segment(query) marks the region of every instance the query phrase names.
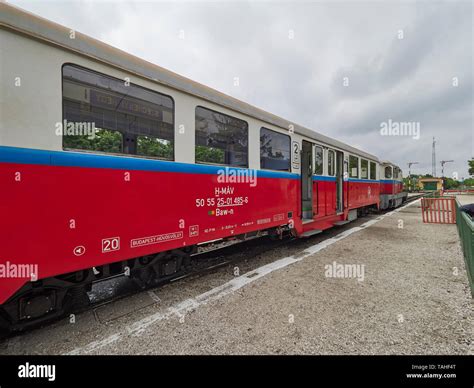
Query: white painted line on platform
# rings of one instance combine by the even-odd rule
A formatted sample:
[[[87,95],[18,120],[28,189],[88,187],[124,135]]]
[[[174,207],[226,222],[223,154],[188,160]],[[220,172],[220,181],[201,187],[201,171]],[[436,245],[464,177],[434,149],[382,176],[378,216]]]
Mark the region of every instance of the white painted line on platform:
[[[101,340],[94,341],[85,346],[79,347],[67,353],[67,355],[88,354],[119,341],[128,336],[140,336],[147,328],[156,323],[175,316],[180,318],[202,306],[219,299],[234,292],[259,279],[277,270],[281,269],[298,262],[359,231],[364,229],[401,210],[418,202],[420,200],[416,200],[393,211],[380,216],[361,225],[345,231],[334,237],[325,240],[306,249],[299,254],[293,255],[268,264],[233,279],[228,282],[223,284],[193,298],[190,298],[170,307],[163,312],[158,312],[150,315],[124,328],[124,329]]]
[[[161,303],[161,300],[157,294],[153,291],[148,291],[147,293],[153,301],[157,303]]]

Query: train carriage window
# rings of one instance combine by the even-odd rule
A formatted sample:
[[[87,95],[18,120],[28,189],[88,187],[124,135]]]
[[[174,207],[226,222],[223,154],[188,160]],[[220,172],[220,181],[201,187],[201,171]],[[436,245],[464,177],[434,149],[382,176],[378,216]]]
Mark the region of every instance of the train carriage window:
[[[328,153],[328,175],[331,176],[335,176],[335,152],[331,150],[329,150]]]
[[[241,167],[248,167],[248,123],[237,118],[198,106],[195,111],[196,141],[195,145],[196,159],[196,163],[205,163],[220,164]]]
[[[260,131],[260,158],[261,168],[282,171],[291,171],[291,167],[290,154],[291,150],[290,145],[290,136],[262,127]]]
[[[313,172],[317,175],[323,175],[323,161],[324,163],[323,154],[323,148],[320,146],[316,146],[315,149],[315,172]]]
[[[355,156],[351,155],[349,157],[349,177],[352,178],[358,178],[359,176],[359,168],[358,164],[359,162],[359,158]]]
[[[368,179],[369,175],[368,166],[368,161],[364,159],[361,159],[361,178],[364,179]]]
[[[392,168],[391,166],[387,166],[386,168],[385,166],[385,178],[390,179],[392,178]]]
[[[73,149],[114,153],[134,154],[172,160],[174,156],[174,100],[170,97],[121,80],[73,65],[64,65],[63,70],[63,148],[68,149]]]
[[[376,180],[376,169],[377,167],[375,162],[370,162],[370,179],[372,180]]]
[[[394,178],[399,180],[400,179],[402,178],[401,172],[400,168],[396,167],[394,169],[395,176]]]

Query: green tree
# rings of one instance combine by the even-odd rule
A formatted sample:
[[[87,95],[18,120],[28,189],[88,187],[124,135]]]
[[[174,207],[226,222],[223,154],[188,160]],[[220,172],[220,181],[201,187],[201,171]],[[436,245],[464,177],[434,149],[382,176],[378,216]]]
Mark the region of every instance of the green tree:
[[[451,189],[455,189],[459,187],[460,186],[460,182],[451,178],[444,178],[444,188],[447,190]]]
[[[225,153],[223,149],[219,148],[209,147],[197,145],[195,149],[195,153],[196,153],[195,157],[196,161],[201,162],[208,163],[225,164]]]
[[[171,142],[166,140],[160,139],[154,137],[142,136],[137,136],[137,154],[142,155],[155,157],[167,159],[173,159],[173,146]]]
[[[102,129],[97,129],[95,134],[91,139],[89,135],[63,135],[63,144],[65,148],[105,152],[118,153],[122,152],[122,134],[117,131],[113,131]]]
[[[470,179],[466,179],[463,181],[463,185],[467,187],[474,187],[474,178],[468,178]]]
[[[474,175],[474,158],[468,161],[469,169],[469,173],[470,175]]]

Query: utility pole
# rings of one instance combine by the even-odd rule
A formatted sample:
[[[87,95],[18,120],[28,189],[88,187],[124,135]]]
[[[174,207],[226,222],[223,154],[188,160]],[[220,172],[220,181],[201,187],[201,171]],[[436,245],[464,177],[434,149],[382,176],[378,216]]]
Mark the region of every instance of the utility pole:
[[[433,137],[432,150],[432,173],[433,177],[436,177],[436,151],[435,147],[436,145],[435,137]]]
[[[411,166],[417,164],[419,164],[419,162],[408,162],[409,174],[410,177],[411,173]]]
[[[442,169],[442,177],[444,177],[444,166],[445,164],[450,162],[454,162],[454,160],[443,160],[440,162]]]
[[[409,186],[409,190],[413,189],[414,184],[413,183],[411,176],[411,166],[417,164],[419,164],[419,162],[408,162],[409,173],[408,178]]]

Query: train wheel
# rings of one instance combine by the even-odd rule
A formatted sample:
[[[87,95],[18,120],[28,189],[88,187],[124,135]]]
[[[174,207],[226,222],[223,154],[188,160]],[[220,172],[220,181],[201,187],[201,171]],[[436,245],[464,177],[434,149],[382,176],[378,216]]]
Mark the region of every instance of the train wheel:
[[[8,336],[11,332],[10,323],[6,317],[4,311],[0,309],[0,338],[2,338]]]
[[[154,269],[150,266],[146,266],[146,267],[138,269],[138,270],[132,272],[131,277],[136,284],[137,284],[139,288],[144,289],[151,287],[156,278],[156,274]]]
[[[168,252],[163,252],[153,257],[147,256],[138,260],[140,267],[136,268],[131,274],[131,277],[142,290],[156,285],[163,281],[168,280],[180,275],[185,267],[187,266],[190,260],[190,253],[193,250],[187,249],[185,250],[175,250]]]
[[[32,287],[31,283],[27,284],[18,294],[2,305],[0,312],[0,333],[4,335],[13,332],[20,332],[32,328],[40,326],[42,324],[62,317],[69,313],[77,311],[85,307],[89,304],[89,299],[86,292],[88,285],[84,284],[72,286],[58,286],[65,283],[56,281],[56,287],[46,286],[42,286]]]

